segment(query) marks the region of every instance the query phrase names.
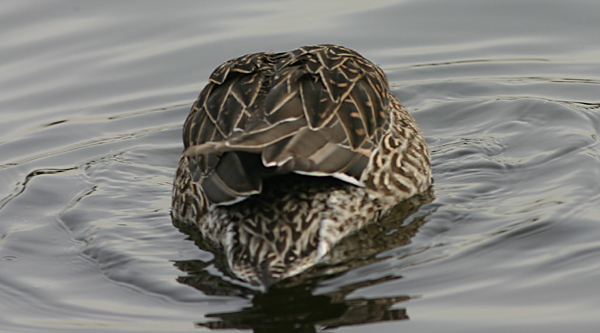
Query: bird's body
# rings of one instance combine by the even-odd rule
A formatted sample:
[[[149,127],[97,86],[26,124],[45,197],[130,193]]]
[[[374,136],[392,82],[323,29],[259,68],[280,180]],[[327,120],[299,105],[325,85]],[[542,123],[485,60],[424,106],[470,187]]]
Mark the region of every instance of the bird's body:
[[[406,109],[390,92],[386,77],[381,69],[352,50],[337,45],[318,45],[304,47],[285,53],[255,53],[228,61],[216,69],[193,107],[184,125],[184,149],[173,187],[172,217],[179,222],[196,225],[205,238],[223,249],[233,274],[242,280],[268,287],[278,280],[294,275],[315,264],[343,237],[374,221],[400,201],[425,190],[431,185],[432,177],[428,151],[423,135]]]

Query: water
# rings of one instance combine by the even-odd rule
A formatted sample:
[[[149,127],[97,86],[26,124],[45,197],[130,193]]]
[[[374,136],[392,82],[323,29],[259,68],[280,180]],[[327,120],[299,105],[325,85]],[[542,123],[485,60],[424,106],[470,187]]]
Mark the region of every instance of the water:
[[[7,332],[86,331],[194,332],[211,327],[224,327],[224,332],[255,328],[274,331],[397,332],[509,332],[589,332],[600,325],[600,165],[598,137],[600,126],[600,53],[596,1],[381,1],[276,1],[212,3],[166,2],[3,2],[0,8],[0,329]],[[213,69],[223,61],[249,52],[289,50],[302,45],[328,42],[349,46],[382,66],[388,75],[394,92],[409,108],[425,134],[432,151],[435,199],[404,220],[360,235],[351,244],[368,244],[370,232],[387,245],[337,271],[317,271],[310,289],[293,287],[263,297],[223,276],[212,261],[213,255],[200,249],[172,225],[169,216],[171,182],[182,149],[181,128],[190,106]]]

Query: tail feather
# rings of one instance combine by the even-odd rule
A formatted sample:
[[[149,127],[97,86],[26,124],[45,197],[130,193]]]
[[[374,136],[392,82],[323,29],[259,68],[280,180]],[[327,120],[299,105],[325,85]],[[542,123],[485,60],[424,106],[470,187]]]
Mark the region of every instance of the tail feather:
[[[212,204],[226,204],[236,202],[261,191],[262,179],[276,174],[295,173],[317,176],[332,176],[356,185],[362,185],[360,180],[373,152],[379,145],[381,134],[389,128],[390,95],[384,73],[376,66],[352,50],[333,45],[306,46],[286,53],[255,53],[231,60],[218,67],[211,76],[210,81],[194,105],[184,127],[185,157],[190,159],[190,168],[195,180]]]
[[[228,204],[232,204],[254,194],[260,193],[262,186],[262,180],[261,175],[264,167],[256,154],[241,152],[229,152],[222,155],[220,162],[209,176],[203,180],[202,185],[204,191],[208,199],[213,203]]]

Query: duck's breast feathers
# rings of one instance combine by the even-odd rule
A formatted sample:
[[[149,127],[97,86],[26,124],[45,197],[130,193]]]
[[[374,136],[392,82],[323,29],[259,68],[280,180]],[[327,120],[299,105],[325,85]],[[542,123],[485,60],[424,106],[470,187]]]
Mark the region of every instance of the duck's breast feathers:
[[[286,172],[297,172],[322,175],[345,173],[359,180],[371,153],[389,126],[388,111],[391,97],[385,75],[381,69],[352,50],[337,45],[317,45],[304,47],[286,53],[253,53],[225,62],[213,72],[208,83],[194,105],[184,127],[184,140],[187,156],[205,155],[200,162],[203,176],[209,175],[218,159],[206,155],[219,155],[228,151],[242,151],[260,154],[264,166],[284,168]]]

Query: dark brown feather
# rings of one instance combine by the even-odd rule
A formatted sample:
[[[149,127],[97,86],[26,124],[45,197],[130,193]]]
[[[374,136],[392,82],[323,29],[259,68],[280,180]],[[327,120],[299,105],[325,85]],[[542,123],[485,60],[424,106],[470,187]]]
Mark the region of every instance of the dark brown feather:
[[[233,203],[260,191],[263,178],[270,175],[291,172],[322,176],[345,174],[359,181],[370,156],[370,151],[377,146],[380,134],[388,129],[389,94],[385,76],[379,68],[352,50],[332,45],[319,45],[300,48],[286,53],[254,53],[228,61],[217,68],[192,109],[184,127],[185,155],[196,163],[189,163],[195,181],[201,186],[209,201],[215,204]]]

